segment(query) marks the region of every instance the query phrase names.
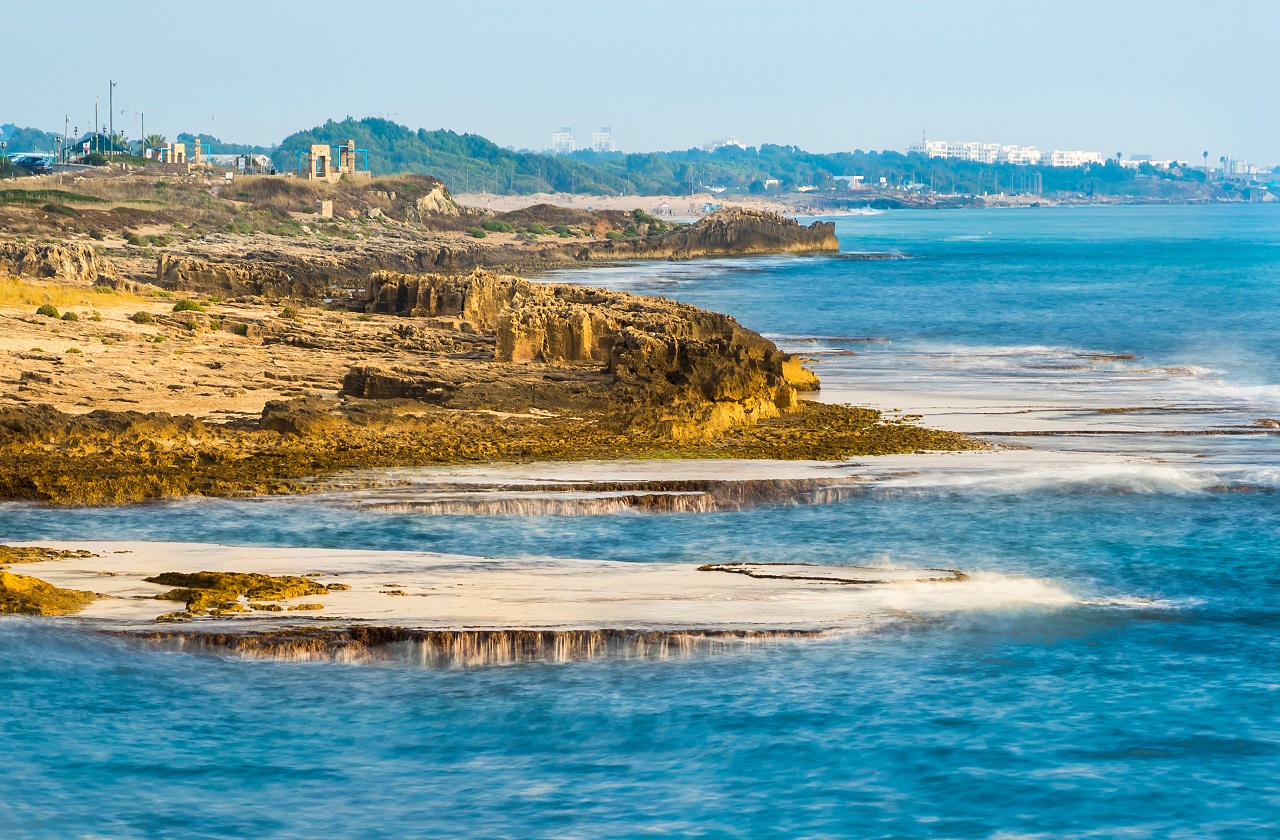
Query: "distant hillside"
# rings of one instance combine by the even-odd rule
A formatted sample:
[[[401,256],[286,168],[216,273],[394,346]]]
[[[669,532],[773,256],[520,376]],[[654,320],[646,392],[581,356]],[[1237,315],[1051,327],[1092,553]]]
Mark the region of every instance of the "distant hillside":
[[[941,191],[974,194],[1030,190],[1032,179],[1038,176],[1042,193],[1062,191],[1095,194],[1162,195],[1178,183],[1203,183],[1203,171],[1193,167],[1166,171],[1147,166],[1134,170],[1114,163],[1077,168],[1034,167],[935,159],[892,152],[809,153],[795,146],[723,147],[711,152],[699,149],[638,154],[578,152],[565,156],[507,150],[480,136],[441,130],[413,130],[381,118],[347,119],[289,135],[273,154],[277,167],[286,172],[296,168],[299,153],[314,143],[338,144],[350,139],[369,151],[369,166],[375,174],[421,173],[435,176],[457,193],[485,191],[502,194],[565,192],[588,194],[678,194],[695,188],[722,187],[735,192],[787,191],[809,186],[825,191],[837,186],[837,176],[862,175],[868,184],[878,184],[883,177],[889,186],[920,182]]]
[[[207,134],[193,134],[184,132],[178,134],[174,142],[185,143],[189,154],[198,136],[203,147],[212,149],[212,154],[271,154],[277,147],[234,143],[227,142]]]
[[[51,152],[55,150],[54,137],[61,139],[61,133],[52,133],[28,127],[20,127],[10,123],[0,125],[0,141],[6,142],[6,153],[11,154],[25,152]]]
[[[1144,164],[1141,168],[1120,167],[1114,160],[1079,168],[1032,167],[937,159],[892,152],[811,153],[797,147],[770,144],[747,148],[728,146],[710,152],[700,149],[632,154],[580,151],[566,156],[507,149],[477,135],[441,130],[412,129],[380,118],[347,119],[291,134],[276,147],[232,143],[201,134],[201,141],[216,153],[269,153],[282,173],[295,171],[301,153],[316,143],[338,144],[353,139],[359,149],[367,149],[370,168],[376,175],[421,174],[438,177],[454,193],[528,194],[546,192],[617,195],[679,194],[709,188],[724,188],[731,193],[789,191],[812,187],[830,194],[844,176],[862,176],[867,185],[923,184],[938,192],[976,195],[1005,192],[1030,193],[1038,179],[1039,192],[1138,196],[1178,201],[1227,195],[1228,185],[1206,185],[1203,170],[1191,165],[1163,171]],[[0,139],[7,140],[9,151],[52,151],[56,134],[9,124],[0,125]],[[195,136],[184,132],[175,139],[192,145]],[[842,190],[837,195],[856,197]]]

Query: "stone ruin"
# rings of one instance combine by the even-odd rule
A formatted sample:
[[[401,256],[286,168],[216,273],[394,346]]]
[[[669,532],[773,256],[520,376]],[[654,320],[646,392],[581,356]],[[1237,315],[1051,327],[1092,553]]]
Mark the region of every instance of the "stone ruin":
[[[349,140],[344,144],[336,147],[338,151],[336,166],[333,156],[333,147],[328,144],[312,144],[309,151],[303,155],[299,171],[299,176],[308,180],[338,182],[344,174],[354,177],[372,177],[368,170],[356,170],[356,149],[354,140]]]

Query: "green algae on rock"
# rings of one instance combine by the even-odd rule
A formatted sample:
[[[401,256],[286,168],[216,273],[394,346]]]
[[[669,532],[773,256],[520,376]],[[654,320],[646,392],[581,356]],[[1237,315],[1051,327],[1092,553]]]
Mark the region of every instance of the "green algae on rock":
[[[304,577],[286,575],[274,576],[263,574],[200,571],[195,573],[166,572],[146,579],[146,582],[177,587],[157,596],[157,600],[181,601],[185,603],[187,616],[209,614],[216,617],[224,614],[247,611],[239,599],[243,596],[251,601],[274,601],[329,593],[329,589]],[[279,611],[268,606],[250,603],[250,607],[257,610]],[[157,620],[174,620],[175,614],[169,614]],[[301,605],[305,609],[323,608],[321,606]]]
[[[37,546],[13,546],[0,544],[0,566],[12,564],[44,562],[42,561],[87,558],[97,556],[91,552],[84,550],[61,550]]]
[[[96,599],[97,595],[91,592],[60,588],[34,577],[19,575],[0,570],[0,614],[16,614],[49,616],[75,614]]]

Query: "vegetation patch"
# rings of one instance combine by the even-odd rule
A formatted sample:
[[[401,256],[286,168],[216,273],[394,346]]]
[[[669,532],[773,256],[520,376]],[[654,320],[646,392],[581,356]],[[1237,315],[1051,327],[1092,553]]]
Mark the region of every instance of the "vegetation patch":
[[[173,312],[184,312],[188,311],[195,312],[205,312],[205,307],[196,301],[184,299],[177,302],[173,307]]]
[[[108,203],[106,199],[62,190],[40,189],[35,190],[13,189],[0,190],[0,204],[7,203],[14,203],[40,205],[52,203],[66,203],[101,204]]]

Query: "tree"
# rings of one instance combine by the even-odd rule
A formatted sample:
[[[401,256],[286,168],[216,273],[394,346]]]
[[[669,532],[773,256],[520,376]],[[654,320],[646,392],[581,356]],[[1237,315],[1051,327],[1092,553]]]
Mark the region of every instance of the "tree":
[[[143,138],[145,148],[161,148],[167,146],[167,140],[163,135],[155,134],[151,134]]]

